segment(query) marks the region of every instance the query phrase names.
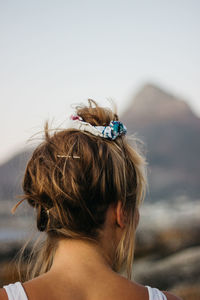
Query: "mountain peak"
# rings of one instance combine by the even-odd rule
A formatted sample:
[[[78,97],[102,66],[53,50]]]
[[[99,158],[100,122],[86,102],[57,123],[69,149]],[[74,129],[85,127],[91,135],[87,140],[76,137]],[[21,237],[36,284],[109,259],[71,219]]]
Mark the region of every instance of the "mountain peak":
[[[189,106],[185,101],[162,89],[154,84],[148,83],[143,86],[138,92],[135,96],[132,103],[128,108],[124,115],[126,119],[131,120],[131,119],[137,121],[137,118],[144,121],[145,123],[150,122],[165,120],[182,119],[180,120],[191,118],[195,118],[196,117]]]

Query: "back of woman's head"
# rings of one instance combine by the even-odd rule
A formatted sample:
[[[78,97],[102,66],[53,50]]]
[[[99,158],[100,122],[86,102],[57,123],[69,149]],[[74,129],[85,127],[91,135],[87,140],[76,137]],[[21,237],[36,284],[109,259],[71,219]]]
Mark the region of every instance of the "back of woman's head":
[[[145,169],[145,160],[138,150],[131,147],[123,134],[113,140],[94,135],[88,132],[72,128],[54,131],[52,135],[46,122],[45,127],[45,139],[35,150],[27,165],[23,181],[24,199],[28,200],[29,204],[36,209],[38,231],[46,231],[46,239],[43,248],[40,252],[41,260],[37,260],[32,276],[45,272],[50,268],[57,243],[60,238],[86,239],[99,243],[106,216],[107,209],[111,204],[116,205],[118,201],[122,202],[123,210],[127,217],[127,221],[122,238],[116,250],[116,255],[112,266],[118,272],[125,264],[130,279],[134,248],[134,218],[135,210],[144,197],[146,184]],[[84,121],[94,126],[108,126],[111,121],[117,121],[119,117],[109,109],[102,108],[93,101],[89,99],[89,106],[77,106],[76,114]]]

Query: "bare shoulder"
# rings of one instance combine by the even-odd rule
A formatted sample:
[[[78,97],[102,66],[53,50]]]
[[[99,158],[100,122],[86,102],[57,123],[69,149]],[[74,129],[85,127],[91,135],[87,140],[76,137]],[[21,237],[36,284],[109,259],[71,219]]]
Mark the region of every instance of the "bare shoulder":
[[[148,290],[145,286],[133,281],[131,281],[123,277],[119,276],[119,287],[121,283],[121,285],[123,292],[124,290],[128,291],[127,296],[128,296],[127,299],[140,299],[148,300],[149,298]],[[168,300],[183,300],[183,299],[175,295],[170,292],[166,291],[161,291],[166,295],[167,299]]]
[[[6,292],[4,288],[0,288],[0,300],[8,300],[8,297]]]
[[[120,296],[119,299],[133,299],[137,300],[141,299],[148,300],[149,298],[148,289],[144,286],[134,281],[128,280],[127,278],[120,276],[118,278],[117,285],[115,281],[115,286],[117,286],[117,294],[119,295],[120,292],[122,292],[121,298]]]
[[[182,298],[178,297],[171,293],[166,291],[162,291],[164,295],[165,294],[167,298],[167,300],[182,300]]]

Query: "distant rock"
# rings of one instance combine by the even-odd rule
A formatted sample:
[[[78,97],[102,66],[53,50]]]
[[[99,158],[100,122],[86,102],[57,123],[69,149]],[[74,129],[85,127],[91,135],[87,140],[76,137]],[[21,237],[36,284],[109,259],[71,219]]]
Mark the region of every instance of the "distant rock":
[[[169,291],[176,295],[182,299],[185,300],[199,300],[200,298],[200,282],[197,281],[196,283],[187,283],[185,282],[179,283],[171,288],[170,289]]]
[[[182,251],[160,260],[153,257],[142,259],[135,261],[133,268],[133,276],[136,281],[142,284],[148,285],[162,289],[171,288],[177,284],[181,283],[193,284],[196,282],[200,283],[200,247],[192,247]]]
[[[175,224],[167,228],[163,229],[158,225],[158,229],[150,229],[146,228],[146,230],[138,230],[136,237],[136,242],[135,257],[138,258],[153,255],[159,259],[159,258],[168,256],[182,250],[196,245],[200,246],[200,239],[199,235],[200,225],[200,221],[198,227],[195,223],[195,226],[192,222],[189,224],[185,223],[185,226],[180,227]]]

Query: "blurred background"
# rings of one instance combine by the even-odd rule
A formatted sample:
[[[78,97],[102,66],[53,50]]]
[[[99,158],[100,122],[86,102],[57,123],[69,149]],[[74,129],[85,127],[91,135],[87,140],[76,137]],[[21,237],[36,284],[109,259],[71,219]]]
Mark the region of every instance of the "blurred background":
[[[200,137],[200,2],[196,0],[176,0],[172,1],[144,0],[111,0],[39,1],[11,1],[0,1],[0,99],[1,103],[0,118],[0,256],[0,285],[17,280],[11,276],[12,260],[21,246],[34,229],[32,212],[24,202],[13,217],[10,210],[17,201],[17,195],[21,194],[21,183],[26,163],[33,149],[41,139],[42,134],[34,135],[43,129],[44,121],[48,119],[52,122],[52,126],[65,126],[74,106],[79,103],[86,103],[88,98],[92,98],[103,106],[110,106],[110,98],[116,103],[120,118],[127,126],[129,135],[134,134],[144,142],[144,149],[148,164],[149,191],[142,206],[140,224],[138,228],[133,278],[140,283],[171,291],[188,300],[200,299]]]

